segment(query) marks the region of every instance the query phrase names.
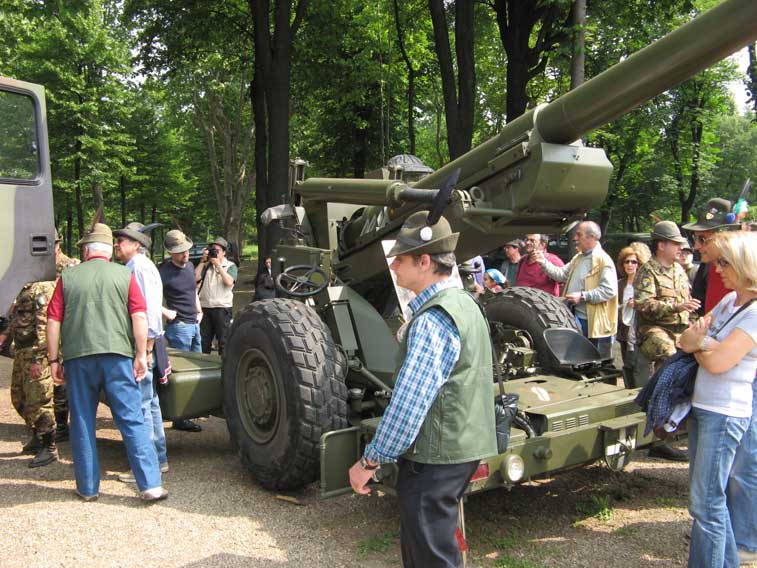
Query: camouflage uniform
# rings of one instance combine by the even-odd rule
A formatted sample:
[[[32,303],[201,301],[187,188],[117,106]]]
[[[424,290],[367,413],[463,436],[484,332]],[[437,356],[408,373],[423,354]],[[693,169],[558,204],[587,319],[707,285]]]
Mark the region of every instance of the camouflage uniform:
[[[55,288],[55,281],[29,283],[24,286],[16,299],[10,324],[10,332],[14,342],[14,362],[12,375],[11,392],[12,403],[17,412],[24,418],[28,426],[34,428],[39,435],[49,432],[55,427],[53,396],[54,385],[47,356],[47,339],[46,335],[47,315],[47,308]],[[40,363],[43,370],[39,379],[33,381],[29,375],[29,369],[35,363]]]
[[[676,312],[674,307],[691,299],[690,286],[687,274],[677,262],[667,268],[654,258],[641,266],[634,280],[634,296],[638,319],[637,339],[641,353],[650,361],[656,365],[676,352],[675,343],[681,333],[689,326],[689,311]]]

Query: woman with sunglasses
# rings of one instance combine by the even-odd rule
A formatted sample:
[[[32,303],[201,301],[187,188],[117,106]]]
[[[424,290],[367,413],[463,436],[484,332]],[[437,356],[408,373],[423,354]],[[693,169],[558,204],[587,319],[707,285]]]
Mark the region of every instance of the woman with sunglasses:
[[[753,408],[753,386],[757,364],[757,294],[757,233],[733,232],[720,234],[712,241],[719,254],[713,265],[727,287],[733,289],[709,313],[690,326],[681,336],[680,345],[683,350],[694,354],[699,364],[688,422],[690,461],[690,514],[694,517],[688,566],[715,568],[740,565],[735,533],[743,532],[743,516],[733,515],[732,507],[739,506],[725,496],[730,490],[732,468],[750,424]],[[744,508],[755,502],[755,494],[742,497]]]
[[[633,352],[635,348],[635,324],[634,291],[633,281],[639,266],[648,260],[650,256],[649,249],[645,246],[646,252],[641,248],[633,246],[627,246],[621,250],[618,256],[617,269],[620,276],[618,282],[619,299],[618,330],[616,338],[620,345],[625,383],[629,388],[632,384],[633,370],[635,358]]]

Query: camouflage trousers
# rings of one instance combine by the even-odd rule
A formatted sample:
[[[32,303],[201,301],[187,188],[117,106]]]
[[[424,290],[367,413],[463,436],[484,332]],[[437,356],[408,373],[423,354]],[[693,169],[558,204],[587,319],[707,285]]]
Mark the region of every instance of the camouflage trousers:
[[[11,400],[15,409],[30,428],[36,429],[38,433],[46,433],[55,428],[54,385],[49,366],[43,366],[41,377],[37,380],[31,380],[29,376],[29,369],[35,361],[32,350],[22,348],[15,351],[11,385]]]
[[[647,327],[641,327],[638,332],[638,339],[639,349],[646,359],[654,364],[655,369],[664,361],[676,352],[675,344],[682,331],[678,332],[662,326],[651,326]]]

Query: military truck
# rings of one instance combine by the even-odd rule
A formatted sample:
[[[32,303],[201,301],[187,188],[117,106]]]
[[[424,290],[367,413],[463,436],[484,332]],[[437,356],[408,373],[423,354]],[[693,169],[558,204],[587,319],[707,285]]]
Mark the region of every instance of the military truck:
[[[456,253],[461,261],[493,249],[517,235],[560,232],[604,200],[613,168],[602,149],[583,146],[580,136],[608,122],[757,39],[757,4],[752,0],[729,0],[551,103],[541,105],[512,121],[497,135],[433,173],[404,181],[398,167],[367,180],[304,178],[302,163],[295,164],[289,202],[263,212],[263,221],[278,224],[285,235],[274,251],[274,269],[281,298],[252,303],[235,316],[222,361],[213,356],[172,353],[174,373],[160,396],[165,419],[224,416],[243,463],[255,480],[272,489],[294,489],[320,478],[322,495],[333,496],[349,490],[347,471],[373,433],[391,399],[397,344],[394,334],[404,320],[405,291],[396,286],[384,255],[405,219],[420,208],[438,207],[460,235]],[[595,350],[578,333],[572,316],[558,300],[537,290],[513,288],[485,306],[498,361],[505,375],[505,390],[519,394],[520,419],[506,451],[481,463],[467,490],[473,492],[510,486],[521,481],[604,459],[611,468],[623,468],[634,450],[654,441],[643,434],[644,417],[633,402],[638,391],[623,388],[620,372],[600,360]],[[397,479],[392,468],[385,467],[381,483],[390,491]],[[37,104],[35,113],[41,125],[45,109]],[[498,393],[498,385],[492,384],[492,400]]]

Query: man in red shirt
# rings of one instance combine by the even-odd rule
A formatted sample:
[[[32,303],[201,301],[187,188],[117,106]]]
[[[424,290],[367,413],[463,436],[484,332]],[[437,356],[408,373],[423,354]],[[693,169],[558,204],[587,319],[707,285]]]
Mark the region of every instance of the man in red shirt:
[[[146,301],[132,272],[126,267],[109,262],[113,252],[113,237],[109,227],[98,223],[77,245],[83,245],[84,263],[64,270],[48,307],[48,355],[54,382],[66,385],[70,411],[70,440],[78,495],[87,502],[98,498],[100,473],[96,444],[96,413],[101,389],[105,391],[114,420],[122,435],[130,464],[143,500],[152,501],[166,498],[167,493],[162,487],[157,454],[141,409],[141,394],[138,384],[147,374],[146,344],[147,340]]]
[[[526,258],[519,263],[517,272],[515,285],[520,286],[537,288],[546,292],[554,296],[559,296],[560,292],[559,283],[552,279],[541,269],[541,263],[533,260],[533,253],[539,251],[543,252],[545,258],[555,266],[560,267],[564,266],[563,262],[559,257],[552,253],[547,252],[548,236],[543,234],[527,234],[525,241],[525,250],[527,254]]]
[[[696,222],[685,225],[681,228],[693,232],[694,249],[700,253],[701,264],[692,284],[692,297],[700,300],[701,306],[698,312],[700,316],[710,312],[714,307],[729,291],[724,285],[720,274],[709,266],[717,259],[717,249],[711,245],[716,232],[732,230],[738,230],[742,227],[737,221],[735,214],[731,212],[732,206],[730,201],[720,198],[713,198],[708,201],[706,206],[700,213]]]

